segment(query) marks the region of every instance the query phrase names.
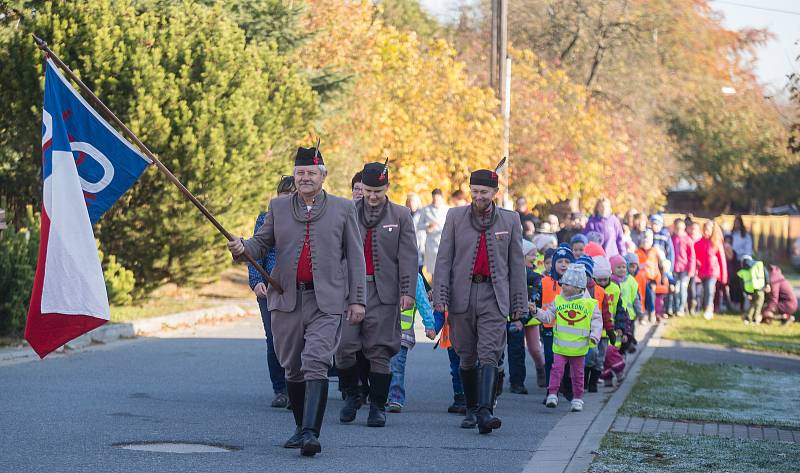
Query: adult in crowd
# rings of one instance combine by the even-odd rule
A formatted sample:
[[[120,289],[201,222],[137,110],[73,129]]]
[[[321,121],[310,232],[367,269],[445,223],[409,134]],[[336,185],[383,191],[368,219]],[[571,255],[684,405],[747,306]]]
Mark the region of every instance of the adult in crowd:
[[[595,205],[594,213],[589,219],[584,229],[584,233],[588,235],[591,232],[599,232],[603,237],[603,248],[608,258],[618,254],[624,254],[625,250],[622,227],[620,221],[612,212],[611,204],[609,198],[600,198]]]
[[[655,248],[663,255],[661,264],[662,270],[662,279],[666,279],[667,285],[661,287],[665,287],[667,292],[664,296],[664,301],[663,312],[670,315],[674,315],[672,297],[672,291],[669,290],[669,284],[674,285],[674,278],[672,273],[675,261],[674,254],[674,248],[672,240],[669,230],[665,227],[663,215],[659,213],[654,213],[649,218],[650,224],[653,234],[653,243]]]
[[[452,193],[450,199],[450,203],[451,207],[458,207],[468,205],[469,203],[466,198],[466,194],[462,190],[458,189]]]
[[[747,256],[753,257],[754,252],[752,236],[748,231],[744,223],[742,216],[737,214],[734,219],[733,226],[730,236],[730,244],[734,254],[734,258],[730,262],[731,269],[735,275],[742,267],[742,260]],[[729,290],[730,298],[733,303],[739,304],[743,312],[745,299],[744,288],[739,278],[731,278],[729,284]]]
[[[467,414],[461,426],[465,428],[478,427],[479,433],[486,434],[501,426],[501,421],[493,413],[497,392],[500,358],[505,348],[508,316],[515,322],[528,314],[526,275],[522,248],[521,225],[518,215],[498,207],[493,201],[498,191],[498,174],[490,170],[476,170],[470,176],[471,205],[450,209],[447,214],[434,279],[433,290],[435,309],[440,312],[449,309],[448,321],[452,343],[460,359],[460,375],[466,397]]]
[[[717,281],[727,281],[727,267],[721,234],[713,220],[709,220],[702,226],[702,237],[695,243],[696,265],[697,276],[702,284],[702,307],[704,311],[705,320],[712,320],[714,313],[714,299]]]
[[[645,233],[648,228],[648,221],[647,217],[645,213],[638,213],[633,216],[633,219],[630,231],[630,238],[634,245],[638,248]]]
[[[798,309],[798,301],[793,288],[790,282],[786,280],[780,268],[776,265],[769,265],[769,295],[768,302],[764,308],[762,313],[765,321],[775,320],[779,320],[785,323],[792,323],[795,321],[794,316]]]
[[[287,387],[284,370],[281,366],[275,352],[273,334],[271,326],[271,315],[267,301],[267,286],[261,275],[252,265],[248,264],[249,286],[256,296],[264,328],[266,341],[266,352],[268,371],[274,394],[271,406],[275,408],[284,408],[289,407],[289,399],[287,393]],[[277,196],[291,195],[296,190],[293,176],[283,176],[280,180],[277,187]],[[264,257],[257,262],[269,273],[274,269],[276,253],[275,248],[271,248]],[[265,221],[266,212],[261,212],[258,216],[255,223],[254,234],[256,234]]]
[[[357,171],[351,180],[351,187],[352,201],[356,202],[363,198],[362,171]]]
[[[424,262],[424,253],[423,251],[425,243],[426,231],[419,229],[418,225],[422,215],[421,210],[421,200],[418,194],[412,192],[407,195],[406,202],[406,206],[410,211],[412,216],[412,220],[414,224],[416,240],[418,251],[418,270],[421,274]]]
[[[449,208],[446,203],[442,192],[439,188],[432,191],[432,203],[421,210],[421,215],[417,224],[417,231],[425,231],[424,264],[429,274],[433,276],[435,270],[436,260],[442,232],[447,214]]]
[[[283,447],[299,448],[303,456],[313,456],[321,451],[319,437],[328,396],[328,374],[340,336],[342,323],[359,323],[364,319],[366,300],[366,273],[363,244],[359,231],[354,203],[350,200],[331,195],[322,189],[327,173],[322,156],[316,148],[299,148],[295,158],[294,177],[298,192],[271,200],[264,223],[250,240],[235,238],[228,242],[228,247],[236,261],[242,261],[245,252],[255,259],[263,258],[271,248],[276,248],[276,263],[271,275],[281,286],[282,292],[270,285],[267,290],[276,355],[286,373],[288,393],[297,429]]]
[[[732,247],[739,261],[741,261],[746,256],[753,256],[753,242],[751,234],[748,232],[743,220],[742,216],[737,214],[734,219],[733,227],[731,235],[732,239]]]
[[[556,232],[558,242],[564,243],[565,242],[570,242],[573,236],[582,232],[585,222],[584,223],[585,217],[582,212],[574,212],[570,214],[563,227]]]
[[[339,382],[346,397],[346,403],[340,414],[340,422],[347,423],[354,421],[362,402],[359,386],[359,368],[356,354],[361,350],[370,365],[368,376],[370,389],[369,395],[370,407],[367,425],[371,427],[383,427],[386,421],[385,412],[391,380],[390,360],[400,349],[401,342],[400,323],[400,312],[412,309],[415,301],[417,277],[417,254],[415,231],[410,212],[406,207],[391,202],[386,195],[389,185],[388,163],[373,162],[366,164],[362,172],[363,198],[356,203],[360,234],[364,239],[364,255],[366,267],[367,304],[365,317],[361,323],[344,325],[341,330],[341,339],[336,352],[336,365],[339,375]]]
[[[529,210],[527,199],[521,196],[516,199],[515,204],[515,210],[518,214],[520,219],[521,224],[524,226],[526,221],[530,221],[535,227],[539,222],[539,219]]]
[[[693,241],[686,231],[686,222],[682,219],[676,219],[673,224],[673,231],[672,240],[675,258],[675,263],[673,269],[673,273],[675,280],[673,299],[673,311],[676,315],[681,316],[688,311],[688,305],[689,285],[691,280],[694,276],[696,265],[696,259]]]

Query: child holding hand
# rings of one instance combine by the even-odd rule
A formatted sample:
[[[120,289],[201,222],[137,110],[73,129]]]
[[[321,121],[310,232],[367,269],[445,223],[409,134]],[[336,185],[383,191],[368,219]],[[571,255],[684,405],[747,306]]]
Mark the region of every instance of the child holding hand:
[[[583,265],[570,264],[561,279],[561,292],[550,305],[536,314],[536,318],[546,324],[553,324],[554,335],[553,340],[554,361],[550,378],[546,407],[555,408],[558,403],[558,392],[564,371],[568,364],[570,369],[573,397],[570,410],[577,413],[583,409],[584,362],[591,343],[596,346],[600,339],[602,328],[602,318],[595,299],[590,297],[586,292],[587,277]]]

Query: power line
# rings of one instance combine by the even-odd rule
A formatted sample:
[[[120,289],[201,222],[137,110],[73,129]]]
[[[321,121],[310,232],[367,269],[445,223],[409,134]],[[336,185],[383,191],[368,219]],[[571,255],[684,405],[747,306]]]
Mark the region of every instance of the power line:
[[[800,11],[792,11],[760,6],[753,5],[735,2],[724,0],[710,0],[711,2],[725,4],[729,5],[736,6],[758,10],[791,15],[800,16]]]

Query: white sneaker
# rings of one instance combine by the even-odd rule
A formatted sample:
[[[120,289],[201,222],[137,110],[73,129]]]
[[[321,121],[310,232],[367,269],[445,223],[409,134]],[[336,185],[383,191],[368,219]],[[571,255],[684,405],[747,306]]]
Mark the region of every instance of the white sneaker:
[[[708,310],[704,312],[704,319],[707,320],[712,320],[714,315],[713,311],[710,311]]]
[[[582,399],[573,399],[571,402],[571,411],[574,412],[580,412],[583,410],[584,402]]]
[[[545,404],[547,408],[553,408],[557,407],[558,403],[558,396],[555,394],[549,394],[546,399],[546,403]]]

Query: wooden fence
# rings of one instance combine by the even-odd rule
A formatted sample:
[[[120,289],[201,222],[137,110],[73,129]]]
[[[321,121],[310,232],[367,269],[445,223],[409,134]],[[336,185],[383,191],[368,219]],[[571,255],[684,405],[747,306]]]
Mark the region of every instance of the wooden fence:
[[[754,249],[760,258],[769,261],[784,261],[788,258],[793,242],[800,237],[800,216],[742,215],[745,226],[752,235]],[[726,232],[731,231],[735,215],[721,215],[715,218]],[[683,218],[684,214],[664,214],[665,224],[670,225],[677,218]],[[709,219],[693,217],[694,220],[703,223]]]

